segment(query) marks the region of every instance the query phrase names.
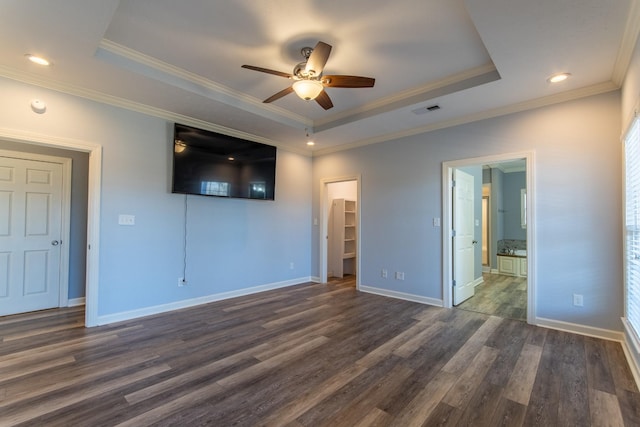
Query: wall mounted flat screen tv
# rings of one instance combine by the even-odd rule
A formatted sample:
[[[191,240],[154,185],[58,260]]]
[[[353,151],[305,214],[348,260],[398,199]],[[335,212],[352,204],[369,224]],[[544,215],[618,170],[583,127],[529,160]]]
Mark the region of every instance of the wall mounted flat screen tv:
[[[276,147],[175,123],[174,132],[172,193],[190,194],[232,198],[275,200]]]

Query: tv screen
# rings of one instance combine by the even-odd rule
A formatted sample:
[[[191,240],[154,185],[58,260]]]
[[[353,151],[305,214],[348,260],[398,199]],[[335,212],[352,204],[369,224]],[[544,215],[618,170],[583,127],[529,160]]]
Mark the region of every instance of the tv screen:
[[[276,147],[175,123],[174,130],[173,169],[172,192],[176,193],[235,198],[274,200],[276,160]]]

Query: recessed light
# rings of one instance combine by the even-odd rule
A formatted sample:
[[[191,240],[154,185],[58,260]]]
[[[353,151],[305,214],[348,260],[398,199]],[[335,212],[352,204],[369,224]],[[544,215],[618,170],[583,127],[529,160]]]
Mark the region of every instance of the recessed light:
[[[313,140],[311,135],[310,137],[309,131],[306,127],[305,129],[306,137],[307,142],[306,143],[307,146],[311,146],[315,145],[314,141]]]
[[[45,58],[35,55],[29,54],[25,54],[25,57],[32,62],[37,64],[39,65],[48,66],[50,65],[50,61]]]
[[[228,157],[229,162],[230,161],[234,161],[236,159],[233,157]]]
[[[51,65],[51,61],[47,59],[37,55],[33,55],[29,53],[28,53],[24,55],[27,59],[35,64],[47,66],[47,65]]]
[[[548,82],[553,83],[558,83],[566,80],[572,75],[569,73],[564,72],[566,73],[561,73],[555,74],[551,76],[548,78]]]

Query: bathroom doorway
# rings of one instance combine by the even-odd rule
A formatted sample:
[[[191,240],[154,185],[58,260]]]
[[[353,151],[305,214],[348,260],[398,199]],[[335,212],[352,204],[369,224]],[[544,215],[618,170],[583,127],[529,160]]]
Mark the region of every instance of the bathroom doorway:
[[[444,307],[452,307],[456,273],[455,264],[457,260],[452,241],[456,233],[453,220],[455,212],[452,193],[454,171],[460,168],[477,176],[482,175],[482,182],[476,186],[477,202],[473,220],[476,229],[474,240],[480,240],[474,260],[475,288],[474,296],[456,307],[535,323],[535,306],[534,247],[535,207],[533,171],[534,160],[533,153],[519,153],[510,155],[492,156],[443,163],[443,234],[444,258],[443,303]],[[524,204],[522,194],[527,195]]]

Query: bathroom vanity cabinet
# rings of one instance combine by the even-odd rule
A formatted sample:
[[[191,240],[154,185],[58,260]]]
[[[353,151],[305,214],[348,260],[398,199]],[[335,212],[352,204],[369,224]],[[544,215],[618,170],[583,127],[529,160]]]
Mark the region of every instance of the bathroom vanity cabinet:
[[[498,262],[498,266],[499,274],[501,274],[519,277],[527,277],[527,258],[525,257],[513,255],[497,255]]]

